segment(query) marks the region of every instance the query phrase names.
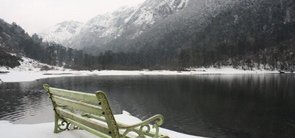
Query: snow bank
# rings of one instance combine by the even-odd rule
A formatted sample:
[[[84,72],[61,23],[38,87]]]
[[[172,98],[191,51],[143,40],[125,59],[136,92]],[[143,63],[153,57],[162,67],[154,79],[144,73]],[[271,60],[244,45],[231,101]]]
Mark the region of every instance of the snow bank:
[[[20,62],[20,66],[13,68],[5,67],[1,67],[0,65],[0,71],[39,71],[43,69],[41,68],[47,67],[52,70],[60,70],[60,71],[67,70],[65,69],[61,67],[53,66],[47,64],[41,63],[40,62],[30,58],[24,57],[22,57],[22,60],[24,60]],[[14,55],[16,54],[12,54],[10,55]],[[67,71],[68,70],[69,70],[68,68]]]
[[[96,136],[83,130],[81,130],[65,131],[57,134],[53,133],[54,123],[31,124],[13,124],[6,121],[0,121],[0,133],[1,137],[6,138],[58,138],[97,138]],[[123,122],[131,124],[134,123],[141,121],[141,120],[133,116],[132,116],[127,112],[123,112],[123,114],[115,115],[116,120],[119,122]],[[199,137],[180,133],[166,129],[162,128],[161,127],[160,132],[164,134],[169,135],[170,138],[201,138]]]
[[[276,73],[280,73],[277,71],[259,70],[247,70],[235,69],[231,67],[224,67],[219,69],[217,68],[200,68],[188,69],[188,71],[176,71],[162,70],[158,70],[148,71],[150,70],[132,71],[114,70],[95,71],[91,72],[94,74],[99,75],[105,75],[109,76],[114,75],[191,75],[210,74],[257,74]]]
[[[66,131],[62,133],[56,134],[53,133],[53,131],[54,123],[31,124],[13,124],[6,121],[0,121],[0,133],[1,137],[6,138],[95,138],[95,136],[86,132],[86,131],[77,130],[73,131]]]
[[[59,67],[48,65],[29,58],[23,57],[23,61],[22,61],[20,66],[13,68],[0,67],[0,72],[10,72],[8,73],[0,73],[0,82],[16,82],[33,81],[38,79],[47,78],[57,77],[72,76],[89,76],[93,75],[102,76],[116,76],[129,75],[127,76],[136,75],[190,75],[211,74],[245,74],[268,73],[279,73],[278,71],[256,70],[247,70],[235,69],[231,67],[223,67],[219,69],[215,68],[189,68],[188,71],[178,71],[160,70],[148,71],[150,70],[127,71],[119,70],[87,71],[76,71]],[[43,71],[44,67],[51,70],[49,71]]]
[[[33,81],[38,79],[47,78],[57,77],[74,76],[94,76],[92,75],[101,76],[122,76],[127,75],[125,76],[144,75],[191,75],[212,74],[254,74],[275,73],[279,73],[278,71],[256,70],[242,70],[230,68],[229,67],[227,68],[223,68],[219,69],[213,68],[203,68],[193,69],[190,71],[172,71],[164,70],[150,71],[146,70],[138,71],[132,71],[114,70],[92,71],[79,71],[67,70],[39,71],[21,71],[9,70],[9,73],[4,73],[0,74],[0,81],[5,82],[14,82]]]
[[[10,71],[9,73],[1,74],[0,75],[0,82],[19,82],[32,81],[44,78],[60,77],[67,76],[75,76],[72,74],[62,73],[58,73],[51,75],[45,75],[49,72],[37,71]],[[74,75],[78,75],[80,74],[76,74]]]

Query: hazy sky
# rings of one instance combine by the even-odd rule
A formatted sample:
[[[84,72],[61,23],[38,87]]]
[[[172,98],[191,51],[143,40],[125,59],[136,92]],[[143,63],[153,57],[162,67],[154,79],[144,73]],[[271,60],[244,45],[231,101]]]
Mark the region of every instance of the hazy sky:
[[[60,22],[70,20],[74,20],[84,22],[93,17],[100,14],[112,11],[123,6],[128,6],[137,5],[145,0],[0,0],[0,18],[1,18],[10,23],[15,22],[24,28],[28,32],[31,34],[36,32],[40,32],[48,27]]]

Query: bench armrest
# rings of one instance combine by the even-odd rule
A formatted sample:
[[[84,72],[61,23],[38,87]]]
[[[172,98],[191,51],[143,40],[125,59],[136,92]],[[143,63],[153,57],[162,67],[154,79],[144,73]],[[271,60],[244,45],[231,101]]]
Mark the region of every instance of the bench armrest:
[[[164,136],[160,136],[159,133],[159,126],[161,126],[162,125],[164,121],[164,117],[162,115],[158,114],[157,114],[139,123],[134,124],[130,125],[119,124],[121,123],[119,122],[117,122],[119,130],[120,129],[126,129],[124,133],[123,132],[123,137],[124,137],[130,132],[134,132],[138,134],[140,136],[148,135],[154,137],[158,138],[161,137],[166,137]],[[153,130],[154,129],[156,131],[151,131],[151,125]],[[145,128],[147,129],[144,129]]]
[[[130,125],[120,124],[120,122],[116,122],[118,123],[118,127],[121,129],[124,129],[138,127],[143,125],[147,125],[153,123],[157,125],[157,126],[161,126],[162,125],[164,121],[164,117],[162,115],[158,114],[156,115],[155,115],[141,122],[134,124]]]

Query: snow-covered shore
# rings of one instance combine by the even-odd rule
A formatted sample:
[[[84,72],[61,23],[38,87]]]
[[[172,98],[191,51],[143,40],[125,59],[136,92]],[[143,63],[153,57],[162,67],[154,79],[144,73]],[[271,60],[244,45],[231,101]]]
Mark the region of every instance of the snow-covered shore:
[[[61,77],[70,76],[94,76],[92,75],[101,76],[113,76],[117,75],[118,76],[127,75],[131,76],[132,75],[190,75],[213,74],[255,74],[276,73],[280,73],[277,71],[261,70],[255,69],[257,70],[249,70],[235,69],[231,67],[213,68],[191,68],[186,71],[180,71],[158,70],[152,70],[154,71],[146,70],[129,71],[119,70],[107,70],[97,71],[99,70],[93,71],[77,71],[60,67],[52,66],[47,64],[41,63],[35,60],[26,57],[22,57],[21,65],[15,68],[0,67],[0,82],[17,82],[32,81],[45,78]],[[44,69],[50,69],[49,71],[45,71]]]
[[[54,133],[53,132],[54,123],[52,122],[48,123],[36,124],[13,124],[7,121],[0,121],[0,133],[1,137],[6,138],[58,138],[97,138],[96,136],[83,130],[64,131],[64,132],[56,134]],[[134,123],[141,121],[141,120],[133,116],[132,116],[127,112],[122,111],[124,112],[123,113],[118,115],[115,115],[115,117],[118,122],[122,122],[131,124]],[[167,135],[171,138],[201,138],[201,137],[189,135],[177,132],[163,128],[160,128],[160,132],[163,134]]]
[[[203,68],[201,69],[197,69],[189,71],[176,71],[162,70],[150,71],[146,70],[136,71],[111,70],[95,71],[83,71],[63,70],[41,71],[21,71],[9,70],[8,69],[9,73],[1,73],[0,76],[0,80],[3,82],[17,82],[32,81],[45,78],[61,77],[70,76],[94,76],[92,75],[99,76],[122,76],[126,75],[130,76],[139,75],[192,75],[213,74],[258,74],[275,73],[279,73],[278,71],[256,70],[242,70],[230,68],[223,68],[219,69],[211,68]]]

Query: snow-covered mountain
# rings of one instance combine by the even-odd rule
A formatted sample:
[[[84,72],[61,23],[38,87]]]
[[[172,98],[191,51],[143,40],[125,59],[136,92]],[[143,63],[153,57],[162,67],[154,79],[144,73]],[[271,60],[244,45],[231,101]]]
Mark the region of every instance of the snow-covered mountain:
[[[6,53],[16,53],[53,65],[64,66],[81,69],[165,69],[167,68],[181,70],[188,67],[203,66],[233,66],[237,67],[241,66],[245,69],[260,68],[277,69],[294,71],[294,44],[295,40],[294,36],[295,28],[294,24],[295,6],[293,0],[239,0],[168,0],[164,1],[158,0],[146,0],[145,2],[135,7],[129,7],[122,8],[114,12],[96,16],[84,24],[67,38],[67,46],[82,49],[88,53],[83,55],[83,52],[63,47],[53,43],[42,43],[40,38],[36,35],[30,36],[19,26],[15,23],[9,24],[0,20],[0,51],[2,48],[2,65],[14,67],[19,64],[19,59]],[[61,27],[64,29],[53,29],[67,32],[67,27]],[[62,35],[62,38],[69,35]],[[87,55],[91,53],[95,55]]]
[[[102,15],[98,15],[85,23],[78,34],[72,37],[71,42],[73,42],[67,45],[66,46],[78,49],[82,49],[86,47],[95,47],[106,43],[120,36],[124,30],[125,26],[125,20],[137,9],[133,7],[126,7],[119,9],[116,11],[111,13],[107,13]]]
[[[80,23],[74,25],[70,22],[66,22],[62,24],[58,24],[50,29],[49,33],[44,33],[40,34],[45,40],[60,43],[68,47],[79,49],[99,48],[103,50],[108,49],[107,43],[117,39],[135,39],[148,29],[159,21],[164,19],[170,15],[179,11],[183,9],[187,4],[189,0],[147,0],[140,5],[133,7],[124,7],[114,12],[96,16],[88,21],[83,25],[79,29]],[[75,30],[72,34],[68,29]],[[62,31],[55,31],[60,30]]]
[[[99,15],[89,20],[82,28],[80,33],[72,38],[72,43],[67,46],[78,49],[83,49],[87,51],[93,51],[90,49],[94,49],[98,48],[103,51],[109,49],[110,49],[108,43],[117,39],[121,40],[124,39],[134,39],[141,35],[141,34],[159,21],[164,19],[168,16],[184,8],[187,4],[188,0],[146,0],[145,2],[135,7],[127,7],[119,9],[115,12],[109,13],[103,15]]]
[[[70,39],[75,35],[79,33],[81,28],[83,24],[83,23],[75,21],[65,21],[60,23],[59,23],[45,30],[39,34],[43,39],[43,41],[54,42],[61,44],[66,45],[68,44]]]

